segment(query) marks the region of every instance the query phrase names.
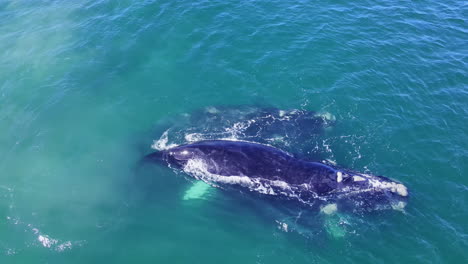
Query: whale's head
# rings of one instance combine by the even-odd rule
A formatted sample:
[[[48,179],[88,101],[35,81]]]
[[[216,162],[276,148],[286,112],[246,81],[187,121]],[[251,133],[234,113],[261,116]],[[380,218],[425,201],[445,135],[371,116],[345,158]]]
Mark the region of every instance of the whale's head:
[[[357,210],[371,210],[392,208],[398,210],[403,210],[407,203],[409,193],[406,186],[399,182],[383,176],[377,176],[366,174],[342,171],[336,171],[337,189],[337,195],[338,199],[343,201]]]
[[[185,166],[189,160],[200,159],[201,159],[205,157],[205,153],[199,148],[195,146],[185,145],[180,146],[176,147],[166,150],[164,154],[164,159],[171,165],[180,168]]]

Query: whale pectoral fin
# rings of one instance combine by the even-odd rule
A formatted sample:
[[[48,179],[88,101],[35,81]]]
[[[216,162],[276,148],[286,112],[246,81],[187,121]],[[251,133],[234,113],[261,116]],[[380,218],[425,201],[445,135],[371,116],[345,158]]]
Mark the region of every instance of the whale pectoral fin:
[[[340,239],[345,236],[347,232],[346,228],[349,223],[346,215],[338,213],[338,208],[336,203],[332,203],[334,204],[329,204],[322,207],[320,211],[324,214],[324,227],[328,234],[335,239]]]
[[[184,200],[202,199],[206,198],[206,196],[210,191],[213,187],[203,181],[199,180],[195,182],[188,188],[184,194],[183,199]]]
[[[326,215],[332,215],[336,213],[338,208],[337,209],[337,204],[335,203],[331,204],[328,204],[322,207],[321,206],[320,212]]]
[[[345,226],[345,221],[342,217],[337,214],[329,216],[328,215],[325,219],[324,224],[325,229],[329,235],[335,239],[339,239],[343,238],[346,234],[347,232]]]

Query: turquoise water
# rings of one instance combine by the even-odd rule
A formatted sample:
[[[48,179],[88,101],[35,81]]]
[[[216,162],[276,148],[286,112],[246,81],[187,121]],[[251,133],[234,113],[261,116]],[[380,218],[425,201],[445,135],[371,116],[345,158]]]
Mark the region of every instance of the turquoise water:
[[[11,1],[3,0],[0,6],[0,263],[13,263],[377,263],[468,263],[468,142],[467,4],[463,1],[352,1]],[[162,121],[209,106],[267,105],[282,109],[301,109],[331,113],[337,118],[333,129],[320,135],[316,144],[321,156],[347,168],[398,179],[408,186],[411,196],[404,213],[395,211],[356,216],[345,237],[330,237],[319,218],[305,233],[283,228],[284,215],[275,211],[274,205],[258,201],[248,195],[239,195],[212,188],[203,199],[183,200],[184,194],[192,184],[187,178],[167,168],[157,167],[138,170],[136,164],[159,136],[153,133]]]

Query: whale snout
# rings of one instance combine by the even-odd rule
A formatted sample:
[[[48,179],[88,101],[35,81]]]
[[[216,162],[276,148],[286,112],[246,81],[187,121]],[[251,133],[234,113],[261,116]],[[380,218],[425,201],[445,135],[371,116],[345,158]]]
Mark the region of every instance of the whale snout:
[[[403,197],[407,197],[408,195],[408,190],[406,186],[400,183],[396,183],[394,187],[391,188],[392,192],[396,193]]]
[[[371,178],[369,179],[370,185],[374,187],[383,191],[389,192],[402,197],[407,197],[409,193],[407,187],[401,183],[390,179],[383,176],[375,176],[375,178]]]
[[[354,173],[350,173],[343,177],[341,188],[340,197],[348,199],[355,202],[357,204],[367,208],[385,208],[390,207],[397,210],[403,210],[406,206],[409,194],[408,188],[403,184],[383,176],[377,176],[366,174]],[[337,181],[338,183],[341,179],[340,175],[337,176]]]

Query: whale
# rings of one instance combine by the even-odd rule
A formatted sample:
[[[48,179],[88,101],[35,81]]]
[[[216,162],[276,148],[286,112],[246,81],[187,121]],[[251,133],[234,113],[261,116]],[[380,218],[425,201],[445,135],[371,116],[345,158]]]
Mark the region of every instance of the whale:
[[[272,107],[249,105],[238,105],[234,106],[210,106],[174,115],[169,115],[156,123],[151,133],[154,138],[160,138],[155,141],[154,148],[160,150],[174,144],[192,143],[203,140],[228,139],[242,140],[273,145],[282,149],[296,153],[304,154],[321,150],[317,144],[320,140],[319,136],[332,130],[335,123],[335,118],[332,114],[322,111],[318,112],[300,109],[283,109]]]
[[[213,186],[221,188],[245,190],[267,196],[296,201],[302,204],[311,205],[318,203],[325,203],[325,210],[335,210],[339,208],[347,208],[355,211],[385,209],[400,209],[405,208],[409,194],[408,188],[400,182],[386,177],[362,173],[332,165],[297,157],[290,153],[269,145],[253,142],[233,140],[204,140],[196,142],[177,146],[148,154],[142,159],[146,162],[154,162],[166,165]]]

